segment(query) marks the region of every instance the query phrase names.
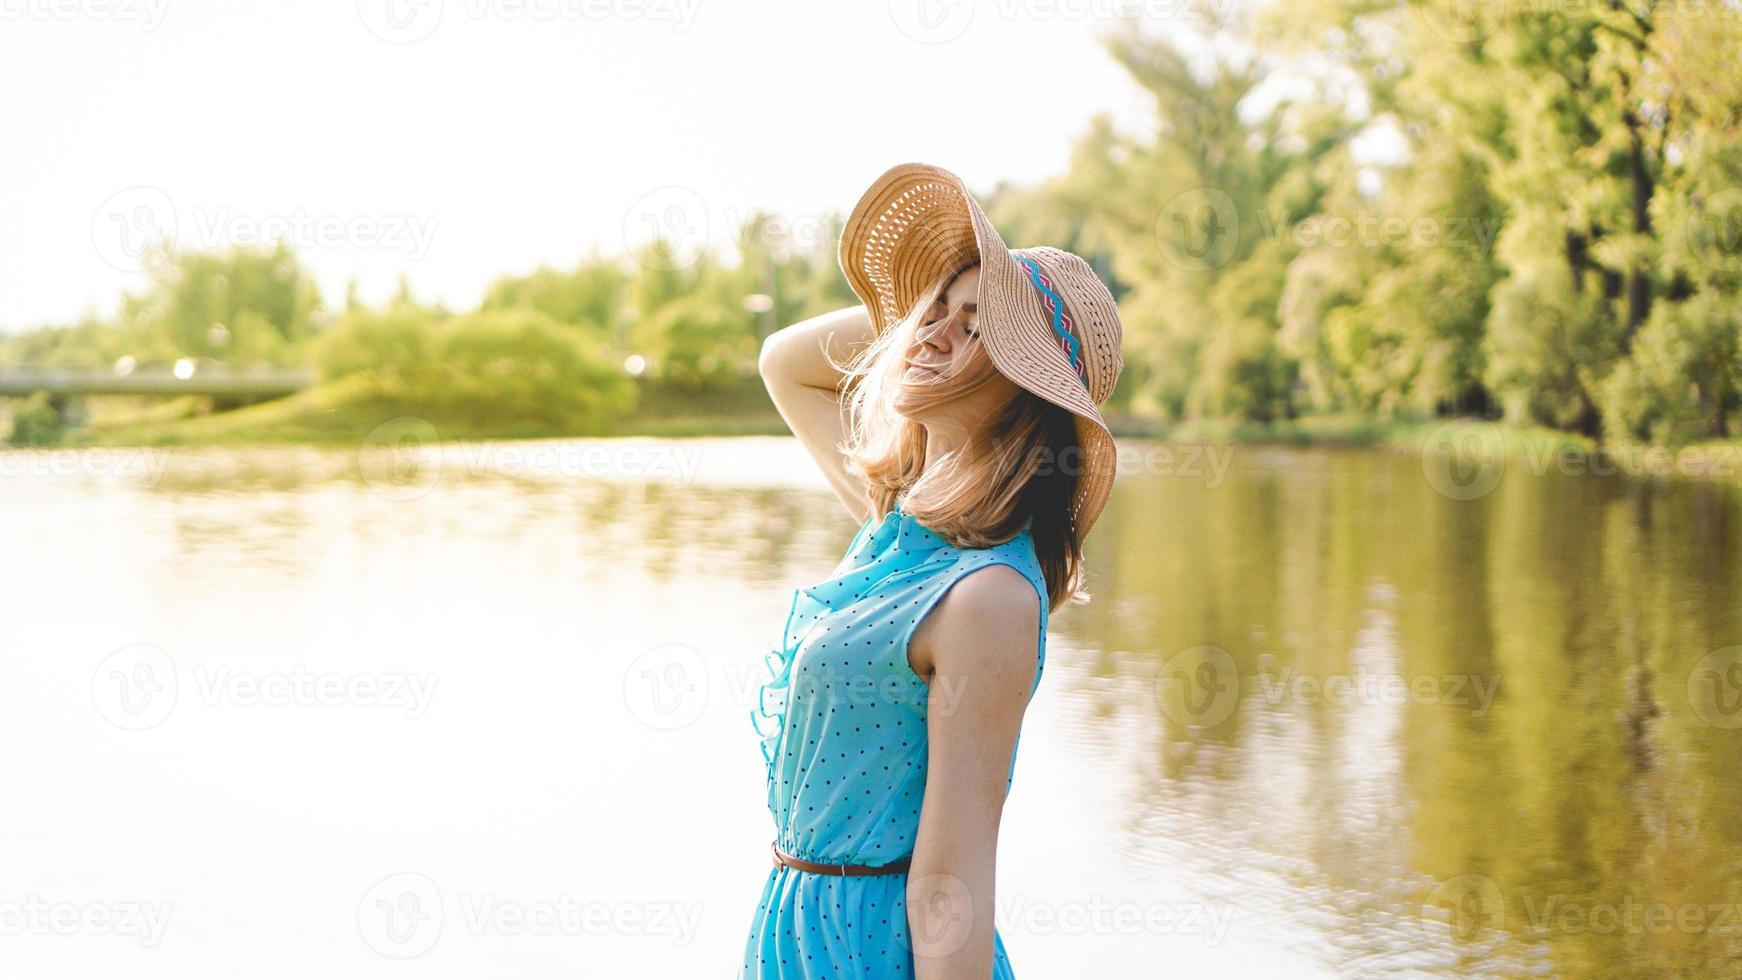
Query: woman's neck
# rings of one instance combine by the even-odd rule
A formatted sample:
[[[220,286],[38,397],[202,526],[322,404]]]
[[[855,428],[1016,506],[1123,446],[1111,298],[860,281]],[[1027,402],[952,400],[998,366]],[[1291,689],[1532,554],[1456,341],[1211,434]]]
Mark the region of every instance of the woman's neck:
[[[989,441],[982,430],[976,431],[952,422],[929,422],[925,424],[926,438],[924,472],[932,472],[934,465],[945,455],[953,454],[960,458],[969,458],[983,449]]]

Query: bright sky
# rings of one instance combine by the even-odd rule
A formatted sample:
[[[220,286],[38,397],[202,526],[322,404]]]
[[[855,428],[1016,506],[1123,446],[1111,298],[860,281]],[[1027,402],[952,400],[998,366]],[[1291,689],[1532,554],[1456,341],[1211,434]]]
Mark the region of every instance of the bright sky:
[[[777,211],[803,236],[829,211],[845,212],[878,172],[914,159],[951,168],[982,192],[1003,178],[1028,183],[1062,172],[1090,116],[1102,110],[1135,127],[1150,115],[1142,95],[1099,46],[1116,0],[99,0],[0,0],[0,133],[0,329],[19,329],[114,310],[122,292],[145,285],[143,243],[168,231],[183,245],[209,249],[286,233],[332,304],[355,275],[365,301],[380,301],[406,273],[417,296],[467,308],[495,276],[572,263],[592,246],[619,252],[659,222],[672,234],[726,240],[752,208]],[[1158,10],[1180,10],[1190,0],[1140,0]]]

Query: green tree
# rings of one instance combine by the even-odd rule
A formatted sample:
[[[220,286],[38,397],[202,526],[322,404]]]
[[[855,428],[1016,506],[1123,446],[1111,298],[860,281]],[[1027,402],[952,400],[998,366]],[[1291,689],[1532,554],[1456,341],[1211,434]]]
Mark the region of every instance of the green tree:
[[[152,283],[145,293],[125,298],[119,319],[124,340],[141,360],[203,357],[238,365],[262,364],[285,366],[302,363],[313,331],[312,318],[321,305],[320,291],[282,242],[270,251],[238,248],[222,253],[179,253],[153,272]]]

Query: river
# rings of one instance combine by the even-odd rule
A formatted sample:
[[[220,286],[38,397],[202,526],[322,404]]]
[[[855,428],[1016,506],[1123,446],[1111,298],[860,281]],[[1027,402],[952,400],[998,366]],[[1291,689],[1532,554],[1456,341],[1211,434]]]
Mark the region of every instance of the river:
[[[793,587],[825,578],[856,530],[791,440],[770,438],[418,445],[414,437],[379,449],[98,450],[0,453],[0,737],[0,953],[7,975],[169,977],[732,977],[768,864],[764,768],[748,713],[765,654],[777,640]],[[1044,681],[1030,706],[1000,841],[998,922],[1019,977],[1557,976],[1578,978],[1742,975],[1742,491],[1727,482],[1592,476],[1517,465],[1469,475],[1408,454],[1371,450],[1166,447],[1130,441],[1113,501],[1088,544],[1091,603],[1054,614]]]

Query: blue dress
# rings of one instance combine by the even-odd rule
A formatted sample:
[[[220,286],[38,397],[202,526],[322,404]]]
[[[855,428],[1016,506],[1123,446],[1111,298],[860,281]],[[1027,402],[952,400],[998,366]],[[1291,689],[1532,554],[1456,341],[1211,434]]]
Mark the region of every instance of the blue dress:
[[[899,507],[862,526],[829,580],[796,590],[780,647],[768,655],[771,678],[761,689],[751,717],[762,740],[776,840],[786,853],[812,862],[881,865],[911,855],[916,838],[927,772],[927,685],[910,669],[907,642],[921,619],[954,583],[975,570],[998,564],[1011,565],[1031,581],[1040,597],[1040,632],[1036,645],[1036,686],[1044,661],[1048,604],[1046,587],[1029,525],[1007,542],[985,549],[958,549]],[[906,874],[848,877],[814,874],[775,866],[770,872],[749,934],[740,980],[864,978],[895,980],[914,976],[905,905]],[[1012,978],[1001,938],[994,934],[994,978]]]

